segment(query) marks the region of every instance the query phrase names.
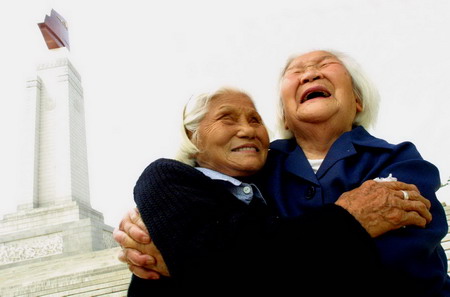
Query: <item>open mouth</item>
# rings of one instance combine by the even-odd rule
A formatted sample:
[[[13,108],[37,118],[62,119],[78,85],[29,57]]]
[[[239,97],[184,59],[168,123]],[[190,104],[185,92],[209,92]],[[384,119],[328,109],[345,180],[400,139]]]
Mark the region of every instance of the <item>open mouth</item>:
[[[259,152],[259,149],[257,147],[249,146],[245,146],[243,147],[238,147],[231,150],[234,152],[241,152],[246,151],[255,152]]]
[[[302,97],[300,103],[303,103],[310,100],[320,98],[327,98],[331,96],[331,93],[326,90],[327,89],[321,88],[312,88],[314,89],[310,89],[305,92]]]

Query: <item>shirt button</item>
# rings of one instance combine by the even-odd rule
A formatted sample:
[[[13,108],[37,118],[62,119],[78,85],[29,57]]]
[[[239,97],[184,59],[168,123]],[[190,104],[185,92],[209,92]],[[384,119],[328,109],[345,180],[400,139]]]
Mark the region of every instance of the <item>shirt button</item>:
[[[307,189],[305,194],[305,198],[309,200],[310,199],[311,199],[315,196],[316,190],[314,186],[309,186],[308,189]]]
[[[251,188],[249,186],[245,186],[243,189],[243,191],[246,195],[247,194],[251,193]]]

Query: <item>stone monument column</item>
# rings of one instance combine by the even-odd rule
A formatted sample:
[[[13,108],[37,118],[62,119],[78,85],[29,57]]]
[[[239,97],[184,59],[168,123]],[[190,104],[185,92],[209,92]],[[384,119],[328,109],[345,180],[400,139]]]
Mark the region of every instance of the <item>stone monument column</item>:
[[[20,167],[22,172],[19,190],[20,195],[19,209],[26,209],[49,206],[64,203],[70,201],[75,201],[90,207],[89,186],[84,111],[83,89],[81,83],[81,77],[69,60],[67,23],[54,9],[50,16],[46,16],[45,22],[38,24],[49,49],[47,60],[38,65],[36,75],[27,81],[26,115],[24,121],[22,163]]]
[[[49,60],[38,66],[36,76],[27,81],[26,116],[24,123],[24,142],[22,146],[23,154],[21,169],[23,171],[20,188],[20,209],[35,208],[64,203],[70,201],[76,201],[87,206],[90,206],[89,187],[85,126],[83,93],[80,76],[68,58],[68,51],[64,48],[52,50]]]

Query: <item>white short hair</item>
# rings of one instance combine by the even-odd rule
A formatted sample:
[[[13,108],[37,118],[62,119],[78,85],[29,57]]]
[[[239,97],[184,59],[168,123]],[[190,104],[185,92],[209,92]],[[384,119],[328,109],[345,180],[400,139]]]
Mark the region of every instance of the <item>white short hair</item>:
[[[352,80],[353,90],[361,102],[363,110],[357,114],[353,123],[354,126],[362,126],[367,129],[368,129],[374,126],[376,122],[378,114],[380,97],[378,91],[373,83],[363,71],[360,65],[355,60],[344,53],[332,50],[324,50],[332,54],[341,61],[349,73]],[[281,138],[293,138],[293,133],[285,128],[284,117],[284,110],[281,96],[279,97],[277,129]],[[281,85],[281,81],[288,67],[293,60],[303,54],[297,54],[290,57],[287,61],[282,71],[280,78],[279,86]]]
[[[251,97],[244,91],[230,87],[222,87],[211,92],[202,93],[192,97],[185,106],[183,110],[183,118],[181,130],[181,142],[180,147],[174,159],[194,167],[196,165],[196,161],[195,157],[199,150],[192,140],[195,140],[198,134],[198,129],[201,122],[209,110],[209,103],[214,99],[219,97],[219,96],[231,94],[242,94],[246,96],[252,101]]]

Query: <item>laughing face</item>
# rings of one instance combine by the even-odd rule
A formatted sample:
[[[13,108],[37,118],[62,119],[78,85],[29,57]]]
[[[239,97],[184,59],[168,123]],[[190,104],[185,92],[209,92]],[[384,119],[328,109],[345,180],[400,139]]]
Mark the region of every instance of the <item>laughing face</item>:
[[[328,123],[342,132],[351,130],[356,114],[362,110],[362,105],[353,90],[352,80],[344,65],[333,55],[325,51],[315,51],[300,56],[294,59],[287,67],[281,81],[281,97],[283,102],[285,117],[285,126],[295,134],[295,127],[305,127],[301,125],[307,123],[311,124],[324,123]]]
[[[200,151],[196,157],[196,161],[200,166],[215,170],[231,176],[247,176],[255,173],[262,168],[265,162],[267,155],[269,143],[269,139],[267,131],[253,103],[248,96],[242,93],[232,93],[220,95],[211,100],[208,106],[208,111],[203,119],[200,123],[197,133],[196,139],[193,140]]]

